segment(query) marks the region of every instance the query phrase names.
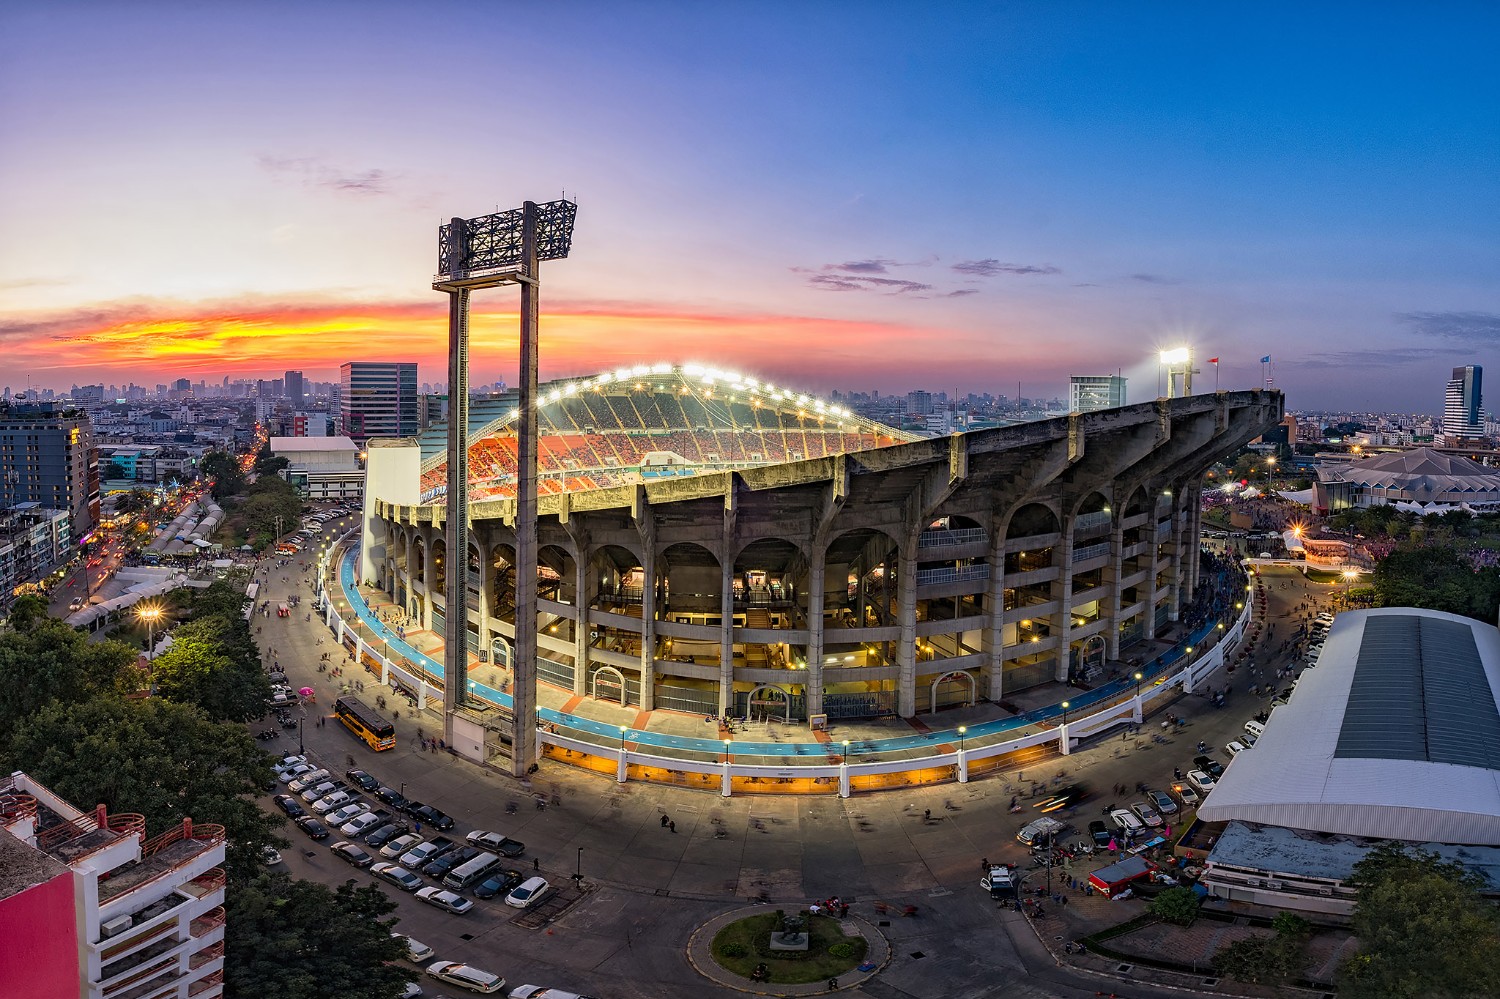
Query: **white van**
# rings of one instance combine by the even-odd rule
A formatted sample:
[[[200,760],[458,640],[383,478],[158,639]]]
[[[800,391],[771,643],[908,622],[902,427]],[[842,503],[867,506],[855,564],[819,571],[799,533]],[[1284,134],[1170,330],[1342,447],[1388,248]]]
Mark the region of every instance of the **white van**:
[[[1263,736],[1264,730],[1264,725],[1258,721],[1250,720],[1245,723],[1244,728],[1245,732],[1257,740]]]
[[[1138,835],[1144,831],[1145,827],[1141,820],[1127,808],[1117,808],[1109,813],[1109,819],[1121,833],[1127,836]]]
[[[483,852],[448,872],[442,879],[443,885],[456,891],[461,891],[485,877],[502,864],[501,858],[493,853]]]

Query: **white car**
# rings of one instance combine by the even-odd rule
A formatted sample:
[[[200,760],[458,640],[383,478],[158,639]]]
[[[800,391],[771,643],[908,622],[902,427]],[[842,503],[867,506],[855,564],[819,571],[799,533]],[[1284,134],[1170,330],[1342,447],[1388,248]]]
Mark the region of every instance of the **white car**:
[[[395,859],[423,842],[424,838],[417,834],[405,834],[392,839],[379,850],[381,856],[387,859]]]
[[[434,886],[420,888],[416,893],[416,898],[452,913],[461,915],[468,912],[474,904],[471,900],[451,891]]]
[[[285,772],[299,765],[306,765],[307,763],[305,756],[293,754],[283,757],[276,763],[272,765],[272,769],[279,777]]]
[[[410,849],[398,859],[401,864],[409,868],[420,868],[433,858],[440,848],[437,844],[430,842],[423,842]]]
[[[509,992],[509,999],[590,999],[590,997],[576,993],[552,988],[530,985],[523,985]]]
[[[1215,779],[1206,772],[1199,770],[1190,770],[1186,776],[1187,783],[1203,794],[1207,794],[1216,783]]]
[[[295,794],[299,794],[329,780],[331,776],[329,771],[325,769],[319,769],[301,775],[288,783],[288,791]]]
[[[352,795],[345,791],[335,791],[314,801],[311,808],[316,814],[325,815],[350,803],[352,799]]]
[[[438,961],[428,966],[426,970],[429,975],[447,983],[480,993],[487,994],[498,992],[506,986],[504,978],[469,965],[446,961]]]
[[[467,842],[474,845],[510,858],[518,857],[525,852],[524,844],[510,838],[499,832],[480,830],[475,830],[466,835]]]
[[[301,776],[312,772],[315,768],[305,763],[294,763],[275,771],[279,780],[283,783],[288,783]]]
[[[1147,827],[1155,828],[1164,825],[1162,817],[1155,809],[1145,802],[1139,802],[1131,804],[1130,809]]]
[[[505,904],[514,907],[524,909],[534,904],[547,894],[550,889],[549,883],[543,877],[535,876],[528,879],[511,891],[505,898]]]
[[[341,826],[357,816],[370,810],[370,806],[362,801],[353,801],[327,814],[326,822],[330,825],[337,825]]]
[[[300,797],[305,801],[311,803],[328,796],[339,790],[338,784],[331,780],[325,779],[308,786],[300,792]]]
[[[1236,740],[1228,743],[1225,747],[1225,751],[1231,758],[1248,749],[1250,747],[1243,742]]]
[[[391,936],[395,939],[403,940],[407,946],[409,959],[415,963],[425,962],[435,956],[435,951],[431,947],[404,934],[392,930]]]
[[[1189,784],[1184,781],[1177,781],[1172,786],[1173,792],[1185,808],[1195,808],[1201,802],[1201,795]]]
[[[348,837],[359,837],[382,820],[372,812],[366,811],[356,816],[343,825],[340,830],[341,834]]]
[[[422,886],[422,881],[417,875],[400,866],[386,862],[374,863],[369,870],[375,876],[389,882],[404,891],[413,892]]]
[[[987,873],[980,879],[980,887],[987,891],[994,892],[999,891],[1003,892],[1010,891],[1014,886],[1011,868],[1004,865],[992,865]]]

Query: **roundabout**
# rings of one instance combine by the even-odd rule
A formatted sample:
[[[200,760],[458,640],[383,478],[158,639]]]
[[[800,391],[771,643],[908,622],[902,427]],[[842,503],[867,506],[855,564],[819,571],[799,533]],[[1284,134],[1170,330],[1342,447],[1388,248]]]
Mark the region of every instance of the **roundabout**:
[[[889,962],[892,952],[889,942],[874,925],[861,918],[810,914],[807,910],[772,909],[769,905],[757,905],[724,912],[695,930],[687,947],[689,961],[698,973],[718,985],[758,995],[802,996],[858,987],[874,977]],[[778,931],[789,924],[794,931],[801,925],[805,949],[777,948]]]

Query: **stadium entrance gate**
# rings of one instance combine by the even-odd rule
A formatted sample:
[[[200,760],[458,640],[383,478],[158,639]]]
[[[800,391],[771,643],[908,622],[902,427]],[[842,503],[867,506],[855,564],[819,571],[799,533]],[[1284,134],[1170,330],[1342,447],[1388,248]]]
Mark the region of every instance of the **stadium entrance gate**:
[[[930,690],[930,710],[932,714],[945,707],[958,706],[969,707],[977,702],[977,686],[974,676],[967,671],[947,671],[932,682]]]

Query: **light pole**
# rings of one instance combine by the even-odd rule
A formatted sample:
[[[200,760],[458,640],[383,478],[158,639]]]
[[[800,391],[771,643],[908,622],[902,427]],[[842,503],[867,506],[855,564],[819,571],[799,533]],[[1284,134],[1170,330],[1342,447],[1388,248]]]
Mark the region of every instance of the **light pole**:
[[[626,735],[630,729],[626,726],[622,725],[619,727],[620,737],[620,751],[623,756],[624,751]]]
[[[1067,723],[1067,713],[1070,706],[1070,701],[1065,700],[1059,704],[1062,710],[1062,726],[1065,727]]]
[[[1139,700],[1140,694],[1140,686],[1143,679],[1143,675],[1139,670],[1133,674],[1133,678],[1135,689],[1135,696],[1137,700]]]
[[[846,739],[842,741],[841,765],[847,765],[847,759],[849,751],[850,740]]]
[[[967,727],[962,725],[958,727],[957,731],[960,737],[960,754],[962,754],[964,749],[965,733],[966,735]]]
[[[574,879],[576,885],[581,883],[581,862],[583,851],[583,847],[579,846],[577,850]]]
[[[731,739],[723,739],[725,758],[725,762],[726,764],[731,762]]]
[[[154,676],[154,629],[162,614],[161,606],[154,605],[139,609],[137,613],[138,618],[148,624],[148,674],[149,692],[153,697],[156,692]]]
[[[299,754],[306,756],[305,755],[305,745],[303,739],[303,718],[298,716],[299,750]]]

